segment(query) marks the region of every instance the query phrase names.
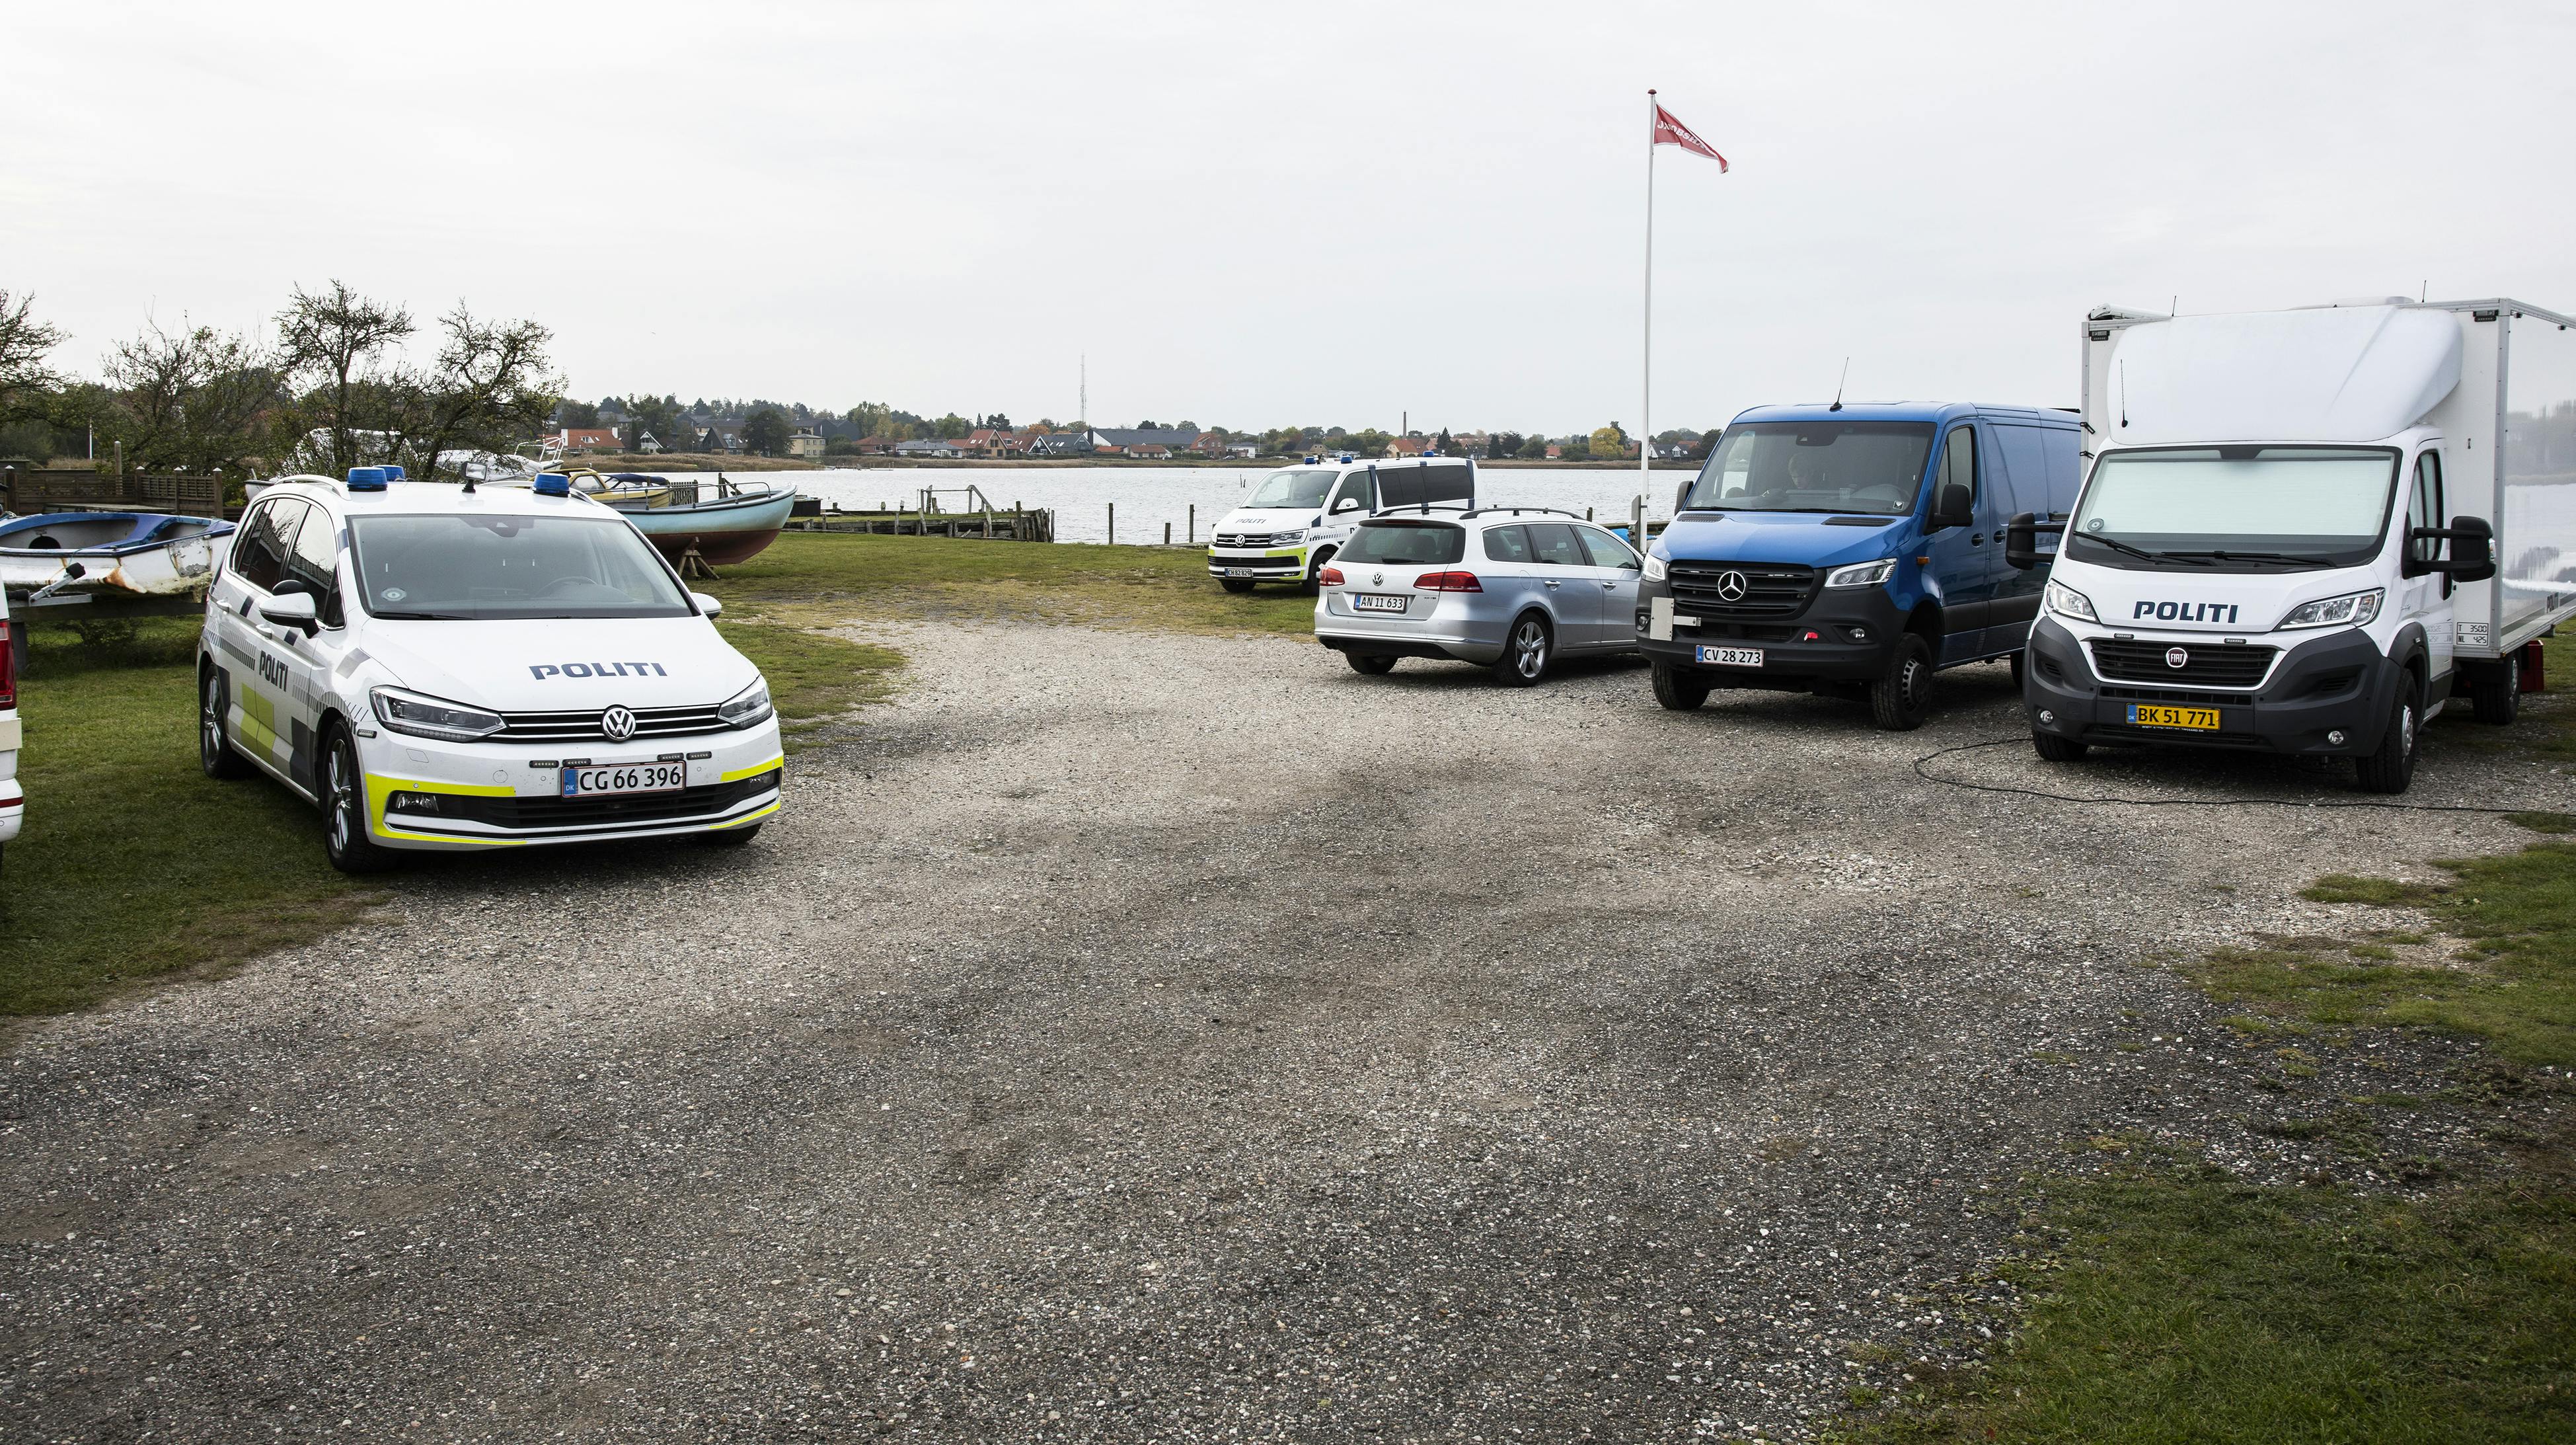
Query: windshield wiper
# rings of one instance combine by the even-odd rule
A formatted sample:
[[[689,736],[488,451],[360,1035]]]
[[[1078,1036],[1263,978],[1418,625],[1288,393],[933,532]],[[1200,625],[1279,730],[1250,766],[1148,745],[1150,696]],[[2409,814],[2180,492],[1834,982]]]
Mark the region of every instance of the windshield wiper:
[[[420,611],[376,611],[371,614],[381,620],[471,620],[463,615]]]
[[[2264,551],[2237,551],[2212,549],[2192,552],[2169,552],[2161,555],[2172,557],[2207,557],[2224,561],[2240,560],[2271,561],[2327,568],[2338,565],[2329,560],[2313,556]]]
[[[2185,553],[2154,552],[2095,533],[2078,534],[2079,539],[2100,544],[2141,559],[2151,561],[2171,559],[2189,562],[2195,565],[2208,566],[2213,564],[2198,557]]]

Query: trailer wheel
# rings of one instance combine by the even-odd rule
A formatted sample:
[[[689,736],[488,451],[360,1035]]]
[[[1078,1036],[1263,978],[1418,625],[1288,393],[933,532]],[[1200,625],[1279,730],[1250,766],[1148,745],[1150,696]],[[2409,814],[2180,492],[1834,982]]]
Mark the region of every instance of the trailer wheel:
[[[2506,726],[2517,721],[2521,691],[2521,655],[2518,651],[2496,663],[2475,665],[2469,679],[2469,690],[2475,720],[2487,725]]]

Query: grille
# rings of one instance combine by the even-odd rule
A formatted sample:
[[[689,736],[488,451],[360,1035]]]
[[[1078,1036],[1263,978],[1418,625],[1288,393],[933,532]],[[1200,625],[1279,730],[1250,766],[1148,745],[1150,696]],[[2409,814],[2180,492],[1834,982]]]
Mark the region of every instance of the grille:
[[[686,818],[716,812],[779,787],[781,771],[773,770],[748,779],[663,793],[575,798],[543,797],[488,797],[437,795],[438,808],[433,812],[403,814],[427,819],[469,821],[512,830],[589,826],[623,826]]]
[[[1791,564],[1676,561],[1670,564],[1670,584],[1677,610],[1705,617],[1736,619],[1784,619],[1794,617],[1804,609],[1812,593],[1817,573],[1812,567]],[[1720,594],[1721,579],[1730,571],[1743,574],[1746,593],[1739,599],[1729,600]]]
[[[1214,535],[1213,544],[1219,547],[1252,548],[1266,548],[1275,544],[1274,534],[1256,533],[1220,533]]]
[[[2098,688],[2098,695],[2104,698],[2135,702],[2149,702],[2182,705],[2238,707],[2249,701],[2241,694],[2201,692],[2185,689],[2105,685]]]
[[[2199,645],[2096,638],[2090,642],[2095,667],[2101,678],[2157,684],[2249,688],[2260,684],[2279,649],[2270,646],[2209,644]],[[2166,654],[2178,646],[2187,654],[2188,661],[2179,668],[2169,665]]]
[[[602,710],[592,710],[502,713],[505,727],[490,740],[513,742],[609,741],[601,726]],[[632,739],[681,736],[729,730],[715,706],[632,709],[638,722]]]

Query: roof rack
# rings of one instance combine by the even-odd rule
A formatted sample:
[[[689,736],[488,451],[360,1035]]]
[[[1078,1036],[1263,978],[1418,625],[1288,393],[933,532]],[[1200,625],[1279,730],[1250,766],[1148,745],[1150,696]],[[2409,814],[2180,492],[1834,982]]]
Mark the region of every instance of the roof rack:
[[[1471,517],[1491,513],[1508,512],[1516,515],[1526,512],[1560,515],[1578,520],[1586,520],[1565,509],[1525,505],[1502,505],[1498,504],[1472,509],[1464,514]]]

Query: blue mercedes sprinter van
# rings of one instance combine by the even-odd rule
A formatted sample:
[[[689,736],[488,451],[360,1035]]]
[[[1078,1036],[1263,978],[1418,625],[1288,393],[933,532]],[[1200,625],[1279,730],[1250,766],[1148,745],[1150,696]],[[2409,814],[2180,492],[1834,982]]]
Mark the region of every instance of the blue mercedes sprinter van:
[[[2006,656],[2019,683],[2023,649],[2045,585],[2046,568],[2016,569],[2005,560],[2004,526],[2018,512],[2061,521],[2073,504],[2079,481],[2079,419],[2069,412],[1969,404],[1897,403],[1758,407],[1736,416],[1677,500],[1675,518],[1648,551],[1635,618],[1640,645],[1651,662],[1655,698],[1668,709],[1697,709],[1715,687],[1813,691],[1867,701],[1882,728],[1912,730],[1928,715],[1936,670]]]

